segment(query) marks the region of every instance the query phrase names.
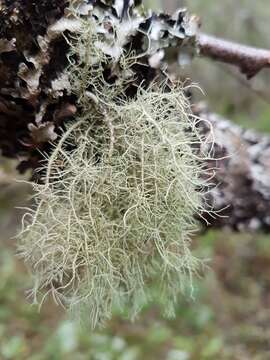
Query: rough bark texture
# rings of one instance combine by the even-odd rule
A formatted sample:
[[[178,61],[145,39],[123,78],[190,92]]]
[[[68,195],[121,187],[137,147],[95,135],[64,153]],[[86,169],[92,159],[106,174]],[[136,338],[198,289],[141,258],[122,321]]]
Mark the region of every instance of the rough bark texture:
[[[222,216],[208,219],[212,226],[227,226],[235,230],[270,230],[270,137],[257,133],[253,130],[245,129],[222,117],[198,106],[196,110],[201,116],[209,121],[212,126],[215,140],[214,155],[217,159],[208,165],[217,167],[214,182],[217,186],[212,189],[209,194],[210,202],[215,210]]]
[[[49,26],[56,22],[63,15],[67,2],[62,0],[45,0],[37,2],[28,0],[24,2],[20,1],[2,1],[0,7],[0,148],[4,156],[20,156],[24,158],[20,166],[22,171],[27,167],[35,167],[39,157],[37,149],[42,150],[46,147],[46,142],[51,139],[54,129],[63,119],[74,113],[73,108],[69,107],[70,101],[66,95],[66,90],[62,89],[62,96],[59,96],[50,84],[64,68],[67,63],[65,54],[67,49],[66,42],[54,34],[48,37],[47,32]],[[71,109],[71,113],[60,111],[67,108]]]
[[[72,94],[66,72],[68,46],[62,34],[68,35],[76,29],[76,22],[65,14],[68,2],[63,0],[23,1],[6,1],[0,1],[0,148],[4,156],[21,158],[19,170],[23,171],[30,167],[37,167],[41,158],[40,151],[49,151],[49,142],[59,136],[61,127],[77,112],[76,100]],[[195,111],[204,116],[212,123],[215,135],[215,157],[228,156],[222,160],[216,160],[217,170],[214,182],[219,185],[209,194],[214,210],[226,209],[220,213],[227,216],[209,220],[216,226],[229,226],[238,230],[245,228],[256,229],[261,228],[270,230],[270,138],[256,133],[250,130],[245,130],[218,116],[198,107]],[[129,5],[129,1],[123,1],[122,7],[109,1],[81,1],[80,16],[86,16],[93,6],[105,12],[111,22],[117,22],[117,26],[123,26],[128,10],[135,24],[122,46],[135,50],[136,54],[145,53],[145,42],[147,38],[151,40],[151,46],[141,61],[141,65],[133,67],[139,82],[144,81],[146,87],[162,66],[162,61],[171,56],[170,48],[178,48],[182,54],[195,52],[197,25],[195,18],[188,18],[185,12],[181,10],[172,16],[149,14],[144,17],[133,11],[134,6]],[[229,52],[229,44],[222,42],[223,49],[216,45],[218,40],[198,37],[202,53],[220,60],[238,65],[248,76],[252,76],[263,67],[261,61],[255,61],[261,54],[265,60],[268,55],[264,52],[257,53],[254,49],[249,54],[250,48],[234,46],[233,55]],[[109,81],[113,81],[115,75],[110,70],[105,75]],[[131,86],[128,95],[132,94]]]

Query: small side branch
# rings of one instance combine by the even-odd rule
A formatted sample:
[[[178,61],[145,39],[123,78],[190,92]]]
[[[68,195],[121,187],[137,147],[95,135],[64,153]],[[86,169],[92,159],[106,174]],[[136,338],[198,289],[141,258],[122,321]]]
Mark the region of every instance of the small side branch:
[[[218,38],[217,37],[202,33],[199,33],[197,37],[198,44],[200,51],[200,55],[219,61],[234,65],[238,67],[247,77],[249,79],[253,77],[260,71],[264,68],[270,67],[270,50],[262,49],[254,47],[247,46],[226,40]]]

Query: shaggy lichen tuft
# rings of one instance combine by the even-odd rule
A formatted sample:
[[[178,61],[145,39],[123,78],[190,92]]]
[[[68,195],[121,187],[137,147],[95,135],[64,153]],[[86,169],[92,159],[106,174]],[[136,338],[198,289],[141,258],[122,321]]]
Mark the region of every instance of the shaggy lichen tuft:
[[[20,239],[20,253],[31,267],[34,277],[33,295],[40,304],[50,292],[57,302],[73,311],[83,310],[93,328],[110,317],[113,304],[127,304],[132,318],[144,303],[152,300],[148,287],[154,279],[159,279],[160,295],[166,305],[167,314],[172,311],[186,278],[190,279],[200,266],[200,261],[193,256],[189,248],[190,237],[197,228],[194,216],[204,211],[202,198],[207,185],[206,172],[197,151],[205,140],[196,131],[198,120],[191,115],[188,102],[181,87],[170,85],[169,81],[162,84],[155,82],[146,90],[139,86],[135,95],[131,98],[125,97],[125,89],[133,77],[132,66],[137,60],[134,54],[123,51],[119,56],[117,81],[110,83],[104,79],[104,69],[113,66],[109,57],[103,53],[95,22],[82,20],[80,30],[69,43],[71,47],[69,73],[70,80],[81,110],[77,119],[70,125],[47,159],[46,174],[43,184],[34,184],[36,207],[25,214]]]

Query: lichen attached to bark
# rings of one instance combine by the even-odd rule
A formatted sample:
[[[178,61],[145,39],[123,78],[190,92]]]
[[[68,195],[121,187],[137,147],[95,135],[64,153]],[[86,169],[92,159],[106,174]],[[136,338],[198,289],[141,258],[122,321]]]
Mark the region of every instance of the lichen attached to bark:
[[[23,220],[23,229],[20,235],[20,253],[30,266],[34,278],[33,297],[41,304],[49,292],[55,300],[73,311],[82,311],[93,327],[111,317],[113,304],[127,305],[130,317],[134,317],[145,302],[152,301],[149,286],[153,280],[159,279],[160,293],[166,313],[171,315],[178,297],[188,279],[192,285],[192,276],[200,267],[200,261],[193,256],[189,247],[191,234],[198,228],[193,215],[204,213],[203,196],[207,187],[207,174],[197,150],[205,140],[197,130],[197,119],[192,116],[184,91],[180,84],[173,84],[169,79],[155,80],[147,87],[139,83],[134,69],[140,62],[142,55],[124,47],[123,26],[119,21],[111,25],[106,18],[101,21],[93,9],[92,16],[86,19],[77,15],[77,9],[73,8],[71,13],[79,24],[73,37],[67,39],[70,47],[68,74],[72,90],[77,99],[80,110],[76,119],[62,135],[60,141],[56,144],[43,169],[46,173],[43,184],[35,186],[35,209],[26,213]],[[130,20],[126,19],[125,31],[132,35]],[[103,27],[111,32],[111,37],[104,37]],[[132,83],[132,92],[127,92]],[[106,76],[108,68],[111,77]]]

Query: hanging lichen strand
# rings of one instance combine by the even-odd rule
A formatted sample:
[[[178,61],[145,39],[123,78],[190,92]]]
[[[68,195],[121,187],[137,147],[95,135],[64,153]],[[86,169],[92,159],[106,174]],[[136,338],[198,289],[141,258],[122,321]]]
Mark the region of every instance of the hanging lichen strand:
[[[23,220],[23,230],[19,236],[20,252],[32,270],[34,279],[33,296],[40,305],[47,295],[51,294],[56,302],[79,314],[83,311],[83,317],[94,327],[111,317],[113,305],[128,307],[130,318],[135,316],[143,304],[153,300],[149,288],[151,282],[157,279],[160,288],[158,293],[167,314],[172,315],[174,306],[186,280],[192,281],[192,274],[198,270],[200,263],[189,251],[190,237],[197,228],[194,215],[204,212],[202,199],[207,185],[207,174],[198,155],[198,148],[206,141],[196,131],[198,120],[192,116],[182,88],[166,80],[161,83],[155,80],[146,89],[143,84],[138,84],[134,69],[140,62],[138,54],[122,47],[121,36],[108,20],[96,15],[95,9],[90,9],[87,17],[75,17],[73,21],[79,22],[76,34],[69,38],[70,49],[68,73],[74,94],[78,100],[80,114],[62,136],[47,159],[46,174],[43,185],[35,185],[35,209],[27,212]],[[101,30],[111,26],[111,44],[105,43]],[[120,50],[109,56],[104,50],[105,46]],[[72,8],[73,17],[78,12]],[[110,69],[110,78],[106,75]]]

